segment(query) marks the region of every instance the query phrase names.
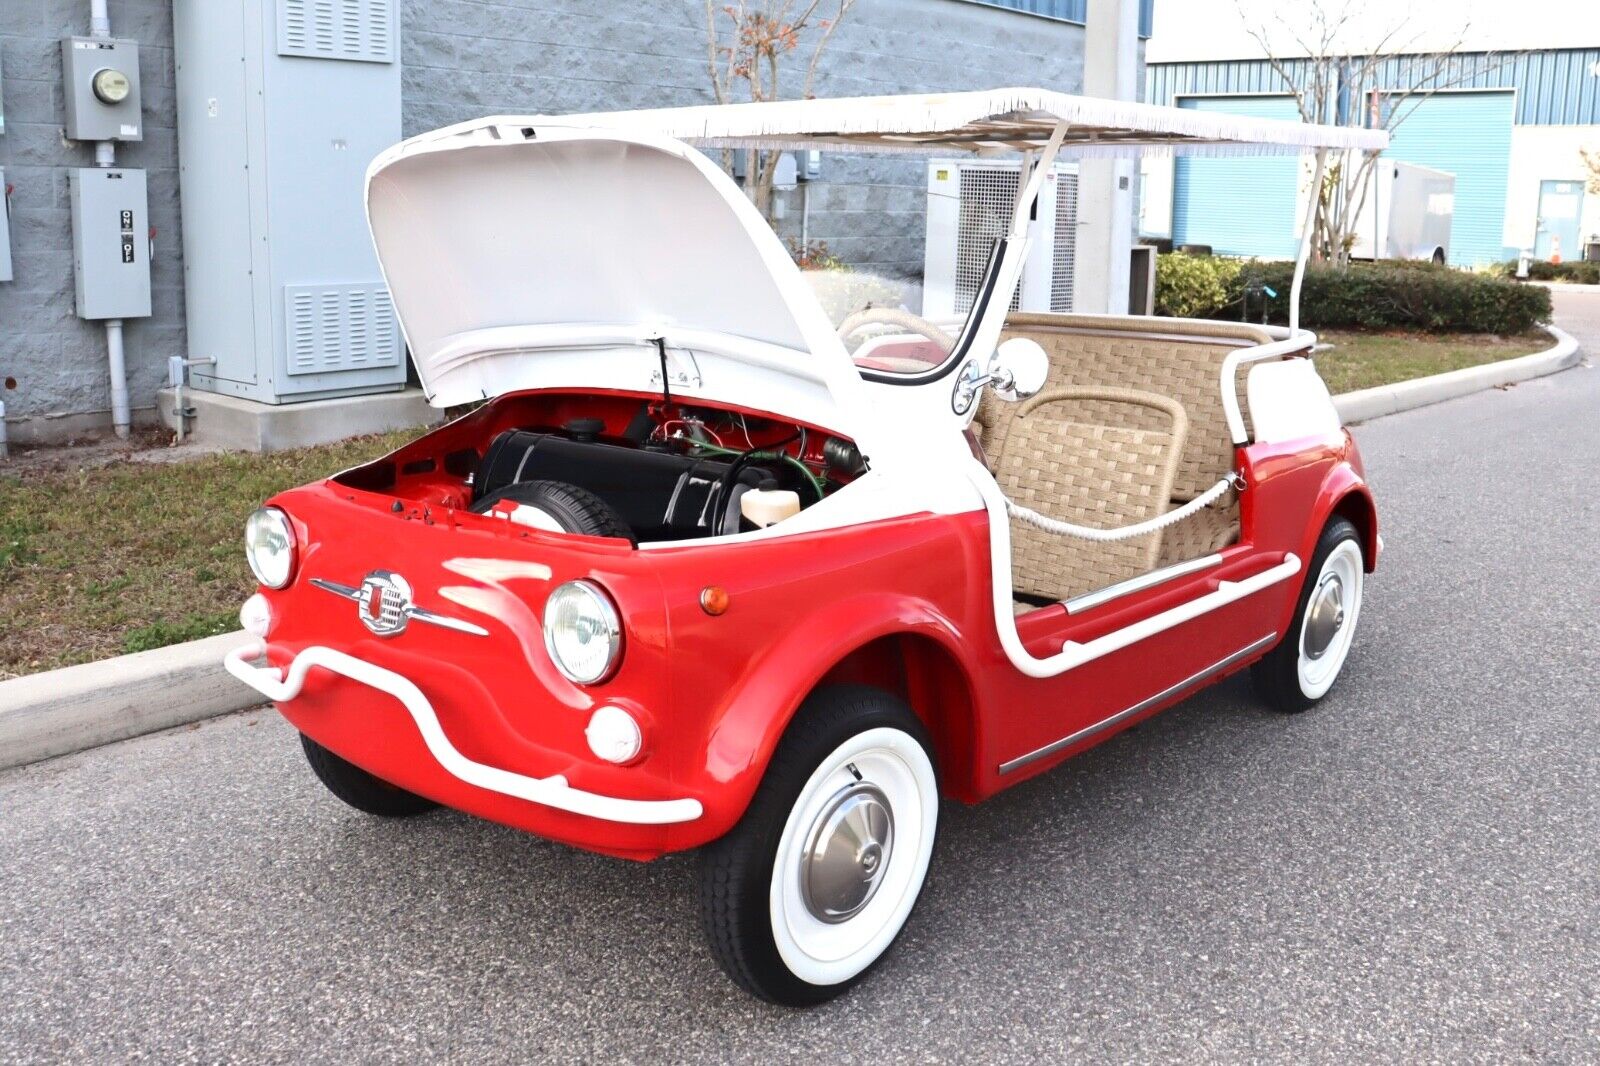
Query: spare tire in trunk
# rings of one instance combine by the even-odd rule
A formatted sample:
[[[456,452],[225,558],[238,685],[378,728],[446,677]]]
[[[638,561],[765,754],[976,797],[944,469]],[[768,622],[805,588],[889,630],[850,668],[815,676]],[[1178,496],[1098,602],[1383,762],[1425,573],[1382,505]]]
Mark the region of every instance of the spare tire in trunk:
[[[538,528],[590,536],[624,538],[636,544],[636,538],[628,525],[611,506],[594,494],[576,485],[552,480],[535,480],[515,483],[485,495],[472,505],[471,511],[487,514],[501,500],[513,502],[521,509],[532,509],[535,513],[526,524]]]

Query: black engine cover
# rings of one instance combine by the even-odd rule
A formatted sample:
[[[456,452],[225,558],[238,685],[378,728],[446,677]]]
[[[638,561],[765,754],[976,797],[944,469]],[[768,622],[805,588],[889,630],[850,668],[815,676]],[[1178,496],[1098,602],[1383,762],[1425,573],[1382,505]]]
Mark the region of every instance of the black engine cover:
[[[479,499],[514,483],[537,479],[560,481],[579,486],[602,498],[621,516],[639,540],[674,539],[721,534],[726,504],[713,499],[719,481],[728,470],[731,463],[592,440],[574,440],[558,434],[509,429],[494,438],[480,463],[474,481],[475,497]],[[740,482],[763,475],[759,467],[741,471]],[[729,533],[738,530],[736,513]]]

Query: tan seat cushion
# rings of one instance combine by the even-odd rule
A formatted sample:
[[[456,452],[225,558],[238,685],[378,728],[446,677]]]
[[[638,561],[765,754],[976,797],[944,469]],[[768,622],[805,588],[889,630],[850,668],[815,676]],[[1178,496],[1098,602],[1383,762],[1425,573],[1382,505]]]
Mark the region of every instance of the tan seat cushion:
[[[1237,494],[1231,494],[1165,529],[1157,566],[1165,566],[1212,554],[1236,542],[1240,535],[1239,505]]]

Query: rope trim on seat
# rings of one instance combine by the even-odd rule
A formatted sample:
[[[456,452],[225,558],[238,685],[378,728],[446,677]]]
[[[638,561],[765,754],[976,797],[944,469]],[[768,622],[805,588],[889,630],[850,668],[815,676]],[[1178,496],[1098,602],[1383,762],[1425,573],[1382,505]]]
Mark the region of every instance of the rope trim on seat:
[[[1049,533],[1100,542],[1113,542],[1131,539],[1161,530],[1186,518],[1220,498],[1234,485],[1234,475],[1230,473],[1205,492],[1177,509],[1144,521],[1110,529],[1100,529],[1061,521],[1006,499],[1007,512],[1012,517]]]

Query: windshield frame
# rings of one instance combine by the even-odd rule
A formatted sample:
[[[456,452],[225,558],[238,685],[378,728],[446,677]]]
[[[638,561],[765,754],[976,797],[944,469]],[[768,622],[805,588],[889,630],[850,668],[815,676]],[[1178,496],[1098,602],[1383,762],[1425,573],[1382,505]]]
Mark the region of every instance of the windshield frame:
[[[947,376],[966,361],[999,284],[1002,263],[1011,237],[1001,236],[994,240],[980,286],[960,333],[944,361],[928,370],[912,373],[899,373],[857,368],[859,374],[866,381],[882,384],[901,385],[921,385],[938,381]]]

